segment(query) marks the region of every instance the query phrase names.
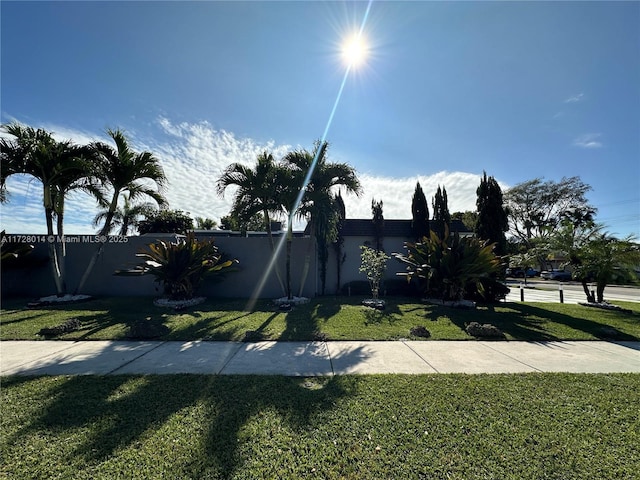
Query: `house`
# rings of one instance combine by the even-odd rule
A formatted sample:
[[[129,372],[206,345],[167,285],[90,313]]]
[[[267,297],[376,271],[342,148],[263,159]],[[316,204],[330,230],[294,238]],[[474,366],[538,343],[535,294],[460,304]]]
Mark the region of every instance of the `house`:
[[[360,249],[362,245],[373,247],[375,240],[374,225],[372,219],[345,219],[341,231],[344,241],[342,249],[343,254],[340,265],[341,271],[340,286],[337,285],[337,278],[338,260],[334,248],[329,248],[329,258],[327,264],[327,271],[325,293],[336,293],[351,282],[359,282],[366,281],[366,277],[359,270],[361,264]],[[391,257],[393,253],[405,253],[404,243],[415,241],[411,227],[412,219],[385,219],[382,240],[383,250]],[[404,271],[405,267],[398,261],[392,258],[387,262],[386,280],[397,279],[396,273]],[[451,220],[450,227],[450,233],[457,233],[461,236],[470,236],[474,234],[459,220]],[[436,225],[431,220],[431,229]],[[309,235],[308,228],[304,232]]]

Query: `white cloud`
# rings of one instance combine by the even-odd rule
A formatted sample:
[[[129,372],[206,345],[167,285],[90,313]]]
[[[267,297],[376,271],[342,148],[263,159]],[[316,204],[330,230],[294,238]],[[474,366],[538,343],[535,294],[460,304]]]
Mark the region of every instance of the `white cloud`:
[[[363,189],[363,193],[359,198],[352,195],[344,196],[347,218],[372,218],[371,205],[372,198],[383,201],[383,214],[386,219],[411,219],[411,203],[416,184],[419,181],[431,209],[431,203],[438,186],[445,187],[447,192],[449,212],[476,210],[476,191],[480,183],[482,175],[464,172],[452,172],[442,171],[431,175],[405,178],[395,178],[376,176],[364,174],[359,176]],[[506,191],[505,185],[500,186]]]
[[[603,145],[601,141],[599,141],[601,134],[599,133],[590,133],[581,135],[574,140],[573,145],[582,148],[590,148],[588,149],[597,148],[601,148]]]
[[[165,118],[161,118],[158,122],[163,132],[167,137],[167,141],[155,141],[143,147],[153,152],[160,159],[169,181],[169,186],[166,192],[171,208],[190,212],[192,217],[198,216],[219,219],[230,212],[233,193],[232,187],[226,192],[223,199],[216,194],[215,185],[217,180],[228,165],[235,162],[250,165],[255,163],[257,155],[266,150],[272,153],[275,158],[279,158],[292,148],[288,145],[277,145],[272,141],[262,143],[246,138],[237,138],[233,133],[213,128],[208,122],[175,124]]]
[[[584,97],[584,94],[582,93],[578,93],[580,94],[573,95],[564,100],[564,103],[575,103],[583,101]]]
[[[154,137],[139,137],[135,131],[126,131],[135,150],[149,150],[159,158],[169,181],[166,192],[171,208],[190,212],[192,217],[198,216],[219,219],[230,212],[234,191],[230,188],[223,199],[216,194],[215,183],[224,169],[233,162],[253,165],[258,154],[265,150],[272,152],[275,158],[280,158],[294,147],[287,145],[277,145],[274,141],[261,142],[248,138],[237,138],[233,133],[215,129],[208,122],[175,124],[166,118],[160,118],[157,123],[159,134]],[[411,201],[417,180],[421,185],[430,207],[438,185],[446,187],[450,212],[475,210],[476,192],[481,177],[481,173],[451,172],[442,171],[431,175],[406,178],[396,178],[359,174],[364,193],[359,197],[343,193],[348,218],[371,218],[371,198],[383,201],[383,212],[386,219],[411,219]],[[0,226],[12,233],[45,233],[40,183],[22,176],[10,177],[7,187],[11,195],[10,203],[1,207]],[[94,200],[86,194],[75,192],[67,198],[65,229],[68,234],[83,234],[96,233],[91,222],[98,209]],[[78,132],[57,126],[47,128],[79,143],[102,137],[86,132]],[[304,221],[296,221],[295,229],[304,228]]]

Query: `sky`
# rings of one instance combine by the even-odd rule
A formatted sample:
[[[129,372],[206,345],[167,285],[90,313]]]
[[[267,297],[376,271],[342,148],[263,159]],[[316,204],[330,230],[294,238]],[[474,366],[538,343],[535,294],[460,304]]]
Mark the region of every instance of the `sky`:
[[[411,219],[411,197],[418,180],[430,202],[439,184],[447,189],[450,212],[475,210],[476,191],[483,173],[495,177],[504,190],[534,178],[556,181],[575,175],[592,187],[587,199],[599,210],[596,217],[612,235],[640,235],[640,2],[268,2],[174,2],[154,1],[0,2],[1,27],[0,122],[15,121],[54,132],[56,137],[82,144],[106,138],[106,128],[123,128],[136,151],[148,150],[158,157],[170,182],[165,192],[171,208],[218,220],[230,212],[233,189],[222,198],[215,193],[216,179],[233,161],[253,165],[258,154],[266,149],[279,158],[292,149],[310,149],[326,133],[329,160],[351,164],[364,187],[362,196],[344,195],[348,218],[371,218],[371,200],[382,200],[385,219]],[[0,207],[0,226],[9,233],[45,233],[40,184],[26,177],[11,177],[8,183],[10,202]],[[67,200],[65,227],[67,233],[95,233],[91,221],[98,208],[91,197],[76,193]],[[361,30],[368,58],[349,69],[341,53],[345,40]]]

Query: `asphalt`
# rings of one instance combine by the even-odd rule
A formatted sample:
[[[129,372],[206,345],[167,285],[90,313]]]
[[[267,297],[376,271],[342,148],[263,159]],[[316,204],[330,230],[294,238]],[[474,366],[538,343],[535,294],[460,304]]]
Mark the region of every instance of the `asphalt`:
[[[502,341],[410,341],[376,342],[342,341],[312,342],[258,342],[254,343],[191,341],[187,342],[151,341],[1,341],[0,346],[0,375],[107,375],[130,374],[191,374],[317,376],[399,373],[408,374],[427,374],[450,373],[481,374],[544,372],[602,373],[628,372],[640,373],[640,342],[572,341],[530,342]]]

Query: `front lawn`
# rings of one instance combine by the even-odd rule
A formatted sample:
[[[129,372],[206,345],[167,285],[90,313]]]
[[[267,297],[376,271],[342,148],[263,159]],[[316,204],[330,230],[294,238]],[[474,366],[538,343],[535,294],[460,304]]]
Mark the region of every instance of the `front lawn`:
[[[301,379],[279,377],[175,375],[171,376],[130,376],[18,377],[4,378],[0,398],[0,478],[144,479],[157,478],[202,479],[310,478],[327,479],[416,479],[420,478],[483,479],[636,479],[640,462],[640,374],[525,374],[513,375],[344,376],[329,378]]]
[[[493,306],[481,306],[475,310],[462,310],[424,304],[414,298],[388,297],[386,310],[379,311],[364,307],[360,303],[363,297],[319,297],[288,312],[281,312],[267,300],[259,301],[251,312],[245,311],[246,301],[213,299],[182,312],[154,306],[150,297],[119,297],[115,298],[97,298],[83,303],[27,309],[25,300],[3,300],[0,318],[0,339],[43,339],[38,333],[42,328],[57,326],[74,317],[81,321],[80,329],[55,338],[68,340],[98,340],[130,338],[140,334],[140,325],[151,327],[141,331],[161,340],[267,340],[396,340],[400,338],[411,338],[410,328],[423,325],[435,340],[456,340],[473,339],[463,330],[469,322],[490,323],[501,329],[509,340],[590,340],[599,339],[640,340],[640,303],[615,302],[625,308],[632,310],[632,314],[558,303],[504,303]]]

